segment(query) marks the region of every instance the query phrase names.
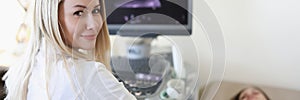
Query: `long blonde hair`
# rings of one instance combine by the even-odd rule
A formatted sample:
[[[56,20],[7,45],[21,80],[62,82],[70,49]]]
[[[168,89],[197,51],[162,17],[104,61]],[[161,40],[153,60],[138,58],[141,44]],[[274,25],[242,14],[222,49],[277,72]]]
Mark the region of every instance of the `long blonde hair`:
[[[27,97],[27,91],[28,85],[36,55],[39,51],[42,41],[44,40],[46,48],[45,58],[46,62],[45,67],[46,70],[52,67],[49,62],[58,59],[58,55],[49,55],[51,54],[46,52],[52,50],[57,50],[61,52],[61,53],[65,55],[70,56],[76,59],[79,58],[83,58],[89,60],[94,60],[102,63],[106,66],[108,70],[111,70],[110,65],[110,43],[108,29],[105,18],[106,18],[105,12],[104,0],[100,0],[101,9],[104,9],[101,13],[104,23],[100,31],[96,41],[96,45],[94,51],[94,57],[95,58],[91,59],[82,53],[72,50],[72,48],[66,45],[62,38],[64,34],[61,33],[58,18],[58,14],[59,4],[64,0],[34,0],[33,19],[33,33],[31,33],[30,41],[29,41],[26,53],[23,60],[20,64],[15,66],[11,66],[3,79],[5,79],[7,91],[7,95],[6,99],[13,100],[25,100]],[[46,75],[50,73],[50,71],[46,71]],[[48,79],[46,76],[46,81]]]

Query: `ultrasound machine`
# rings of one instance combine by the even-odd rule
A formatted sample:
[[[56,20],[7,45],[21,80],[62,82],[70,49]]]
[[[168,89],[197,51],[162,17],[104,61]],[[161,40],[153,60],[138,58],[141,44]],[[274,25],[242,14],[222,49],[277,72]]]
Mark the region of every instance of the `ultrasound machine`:
[[[186,75],[185,71],[186,67],[181,63],[177,63],[182,61],[179,50],[172,44],[162,47],[154,46],[153,42],[158,38],[170,36],[190,36],[192,29],[192,15],[190,14],[192,7],[192,0],[106,0],[106,6],[107,22],[110,34],[113,36],[119,36],[119,38],[126,38],[132,41],[127,43],[126,51],[127,55],[116,55],[112,54],[111,60],[111,64],[114,75],[119,81],[123,83],[128,90],[139,100],[165,100],[169,99],[178,100],[182,100],[186,95],[184,92],[187,87],[185,79]],[[115,41],[119,41],[116,38]]]

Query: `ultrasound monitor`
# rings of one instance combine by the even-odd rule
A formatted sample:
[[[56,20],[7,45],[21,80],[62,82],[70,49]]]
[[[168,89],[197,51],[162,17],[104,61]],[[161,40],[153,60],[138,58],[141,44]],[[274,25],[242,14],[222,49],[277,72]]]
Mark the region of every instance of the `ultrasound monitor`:
[[[155,37],[159,35],[168,35],[187,36],[191,35],[192,25],[192,17],[191,12],[192,6],[192,0],[106,0],[106,7],[107,23],[110,35],[117,35],[129,37],[129,38],[134,40],[132,43],[127,41],[123,43],[126,44],[127,56],[118,56],[112,55],[111,64],[113,73],[119,80],[123,82],[125,87],[133,94],[139,99],[143,98],[156,97],[152,95],[158,95],[163,88],[166,84],[168,80],[172,78],[173,71],[171,67],[176,67],[173,63],[173,52],[161,52],[161,54],[151,52],[152,48],[151,44]],[[137,39],[134,37],[142,37]]]
[[[110,34],[111,35],[115,35],[117,34],[123,36],[139,36],[150,33],[166,35],[191,35],[192,25],[192,15],[190,14],[192,7],[192,0],[107,0],[106,3],[107,22]]]

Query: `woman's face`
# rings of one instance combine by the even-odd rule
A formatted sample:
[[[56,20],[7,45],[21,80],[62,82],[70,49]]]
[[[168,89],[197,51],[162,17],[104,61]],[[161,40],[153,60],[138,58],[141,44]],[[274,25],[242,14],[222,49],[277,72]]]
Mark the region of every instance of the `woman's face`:
[[[239,98],[239,100],[267,100],[267,99],[262,92],[254,88],[248,88],[244,90],[241,94]]]
[[[61,28],[63,39],[67,45],[71,46],[72,48],[79,49],[89,50],[95,48],[96,40],[99,32],[102,26],[103,22],[101,14],[101,12],[99,0],[63,0],[59,6],[59,22],[61,26]]]

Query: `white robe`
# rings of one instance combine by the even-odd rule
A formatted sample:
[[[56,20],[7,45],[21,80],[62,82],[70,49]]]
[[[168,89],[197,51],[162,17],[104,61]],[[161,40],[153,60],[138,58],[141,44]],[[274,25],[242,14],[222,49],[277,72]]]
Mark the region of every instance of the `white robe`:
[[[69,57],[66,61],[68,66],[65,65],[63,60],[61,59],[56,62],[52,62],[55,63],[55,67],[52,72],[50,79],[46,83],[45,71],[45,60],[44,51],[42,48],[38,54],[37,54],[31,76],[29,81],[27,99],[30,100],[44,100],[48,99],[55,100],[137,100],[132,94],[131,95],[121,82],[118,81],[106,68],[102,63],[98,62],[82,60],[75,60]],[[48,82],[48,88],[45,86]],[[67,72],[67,67],[70,69]]]

